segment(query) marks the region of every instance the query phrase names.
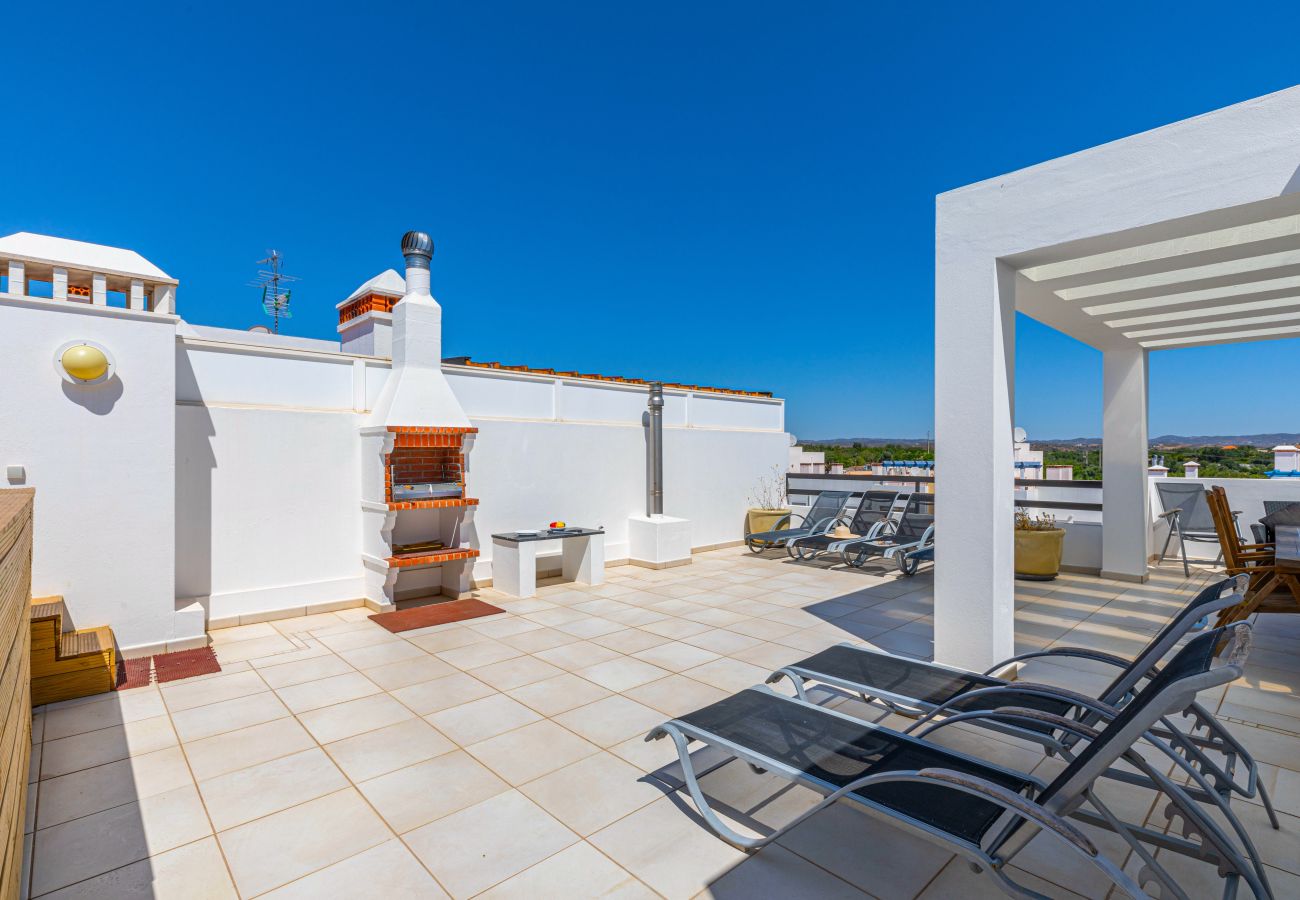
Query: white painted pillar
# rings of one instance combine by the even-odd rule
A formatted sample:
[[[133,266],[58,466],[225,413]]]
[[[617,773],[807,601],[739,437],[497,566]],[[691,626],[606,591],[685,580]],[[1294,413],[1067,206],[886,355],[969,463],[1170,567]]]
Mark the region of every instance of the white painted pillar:
[[[92,273],[92,305],[107,306],[107,298],[106,275],[102,273]]]
[[[935,391],[936,461],[935,660],[980,671],[1014,654],[1014,504],[1013,415],[1015,271],[957,242],[940,241],[936,265]]]
[[[10,260],[8,264],[8,293],[25,297],[26,291],[25,264],[20,261]]]
[[[56,300],[67,300],[68,294],[68,273],[66,268],[54,267],[52,271],[52,297]]]
[[[145,310],[144,285],[142,279],[131,279],[129,287],[129,291],[127,297],[127,304],[129,309],[136,310]]]
[[[1146,581],[1149,554],[1150,510],[1147,463],[1148,445],[1148,378],[1147,351],[1139,347],[1105,351],[1103,365],[1103,465],[1102,576],[1132,581]]]
[[[156,285],[152,292],[152,311],[159,313],[168,314],[174,313],[175,287],[171,285]]]

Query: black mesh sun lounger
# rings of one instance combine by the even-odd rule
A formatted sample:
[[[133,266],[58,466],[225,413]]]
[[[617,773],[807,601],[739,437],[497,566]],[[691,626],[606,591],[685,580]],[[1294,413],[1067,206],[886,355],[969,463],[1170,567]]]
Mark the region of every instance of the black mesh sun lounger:
[[[1199,692],[1240,678],[1249,643],[1249,626],[1239,623],[1194,638],[1099,728],[1044,712],[1015,706],[977,712],[982,717],[1047,722],[1076,736],[1079,748],[1065,768],[1049,783],[916,737],[903,734],[758,686],[656,727],[645,739],[671,738],[677,748],[686,788],[707,826],[726,842],[746,850],[760,849],[836,800],[852,803],[870,816],[962,856],[1012,897],[1042,897],[1014,879],[1010,863],[1039,834],[1049,835],[1084,863],[1100,871],[1125,897],[1146,898],[1143,886],[1155,883],[1163,896],[1188,897],[1146,844],[1217,863],[1229,898],[1243,881],[1259,900],[1271,898],[1265,874],[1185,791],[1133,749],[1163,718],[1187,707]],[[697,779],[689,745],[694,741],[712,747],[751,766],[822,793],[824,799],[792,821],[763,836],[742,835],[716,816]],[[1169,816],[1178,819],[1186,838],[1130,825],[1114,814],[1091,788],[1121,758],[1141,770],[1167,799]],[[1113,828],[1141,863],[1134,876],[1105,854],[1067,818],[1086,809]],[[1225,665],[1213,666],[1217,650],[1226,644]]]
[[[765,532],[747,533],[745,537],[746,544],[752,552],[758,553],[771,548],[785,547],[793,540],[830,531],[836,524],[851,496],[851,492],[839,491],[822,491],[816,498],[805,515],[799,516],[799,525],[790,525],[798,514],[789,514],[778,521],[776,528]]]
[[[834,525],[844,524],[855,537],[851,538],[834,537],[830,532],[794,539],[790,548],[799,559],[809,560],[826,553],[838,553],[843,546],[865,538],[872,539],[892,531],[901,512],[900,501],[905,504],[905,496],[895,491],[872,490],[865,493],[852,517],[841,516]]]
[[[1247,576],[1238,575],[1214,583],[1196,594],[1132,660],[1089,649],[1057,648],[1020,654],[979,673],[851,644],[836,645],[771,674],[768,684],[788,677],[800,699],[807,699],[807,684],[819,683],[882,705],[895,712],[922,719],[913,729],[942,716],[957,716],[975,710],[1012,705],[1093,722],[1096,718],[1086,704],[1122,705],[1140,682],[1157,672],[1159,664],[1202,617],[1240,603],[1249,583]],[[1224,804],[1233,793],[1249,799],[1259,796],[1275,828],[1279,827],[1271,800],[1259,777],[1254,758],[1207,709],[1195,704],[1186,711],[1191,726],[1178,729],[1168,722],[1158,731],[1205,775]],[[990,674],[1027,660],[1076,657],[1118,669],[1110,685],[1096,698],[1073,694],[1058,687],[1007,680]],[[982,721],[983,726],[1043,745],[1049,752],[1068,755],[1071,737],[1042,722]]]

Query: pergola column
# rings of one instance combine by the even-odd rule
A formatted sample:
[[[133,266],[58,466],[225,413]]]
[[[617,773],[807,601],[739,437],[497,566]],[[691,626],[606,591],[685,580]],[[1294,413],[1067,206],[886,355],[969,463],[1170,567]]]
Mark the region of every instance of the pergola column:
[[[1147,466],[1148,438],[1148,351],[1140,347],[1106,350],[1103,355],[1103,450],[1102,576],[1128,581],[1146,581],[1149,554],[1150,510]]]
[[[936,468],[935,659],[942,663],[981,670],[1014,654],[1014,506],[1013,415],[1015,271],[959,244],[940,242],[936,269],[936,348],[935,381]]]

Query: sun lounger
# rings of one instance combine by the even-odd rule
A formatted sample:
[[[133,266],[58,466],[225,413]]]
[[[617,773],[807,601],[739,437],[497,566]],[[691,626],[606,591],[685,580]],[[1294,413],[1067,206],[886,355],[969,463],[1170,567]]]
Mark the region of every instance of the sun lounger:
[[[1010,722],[1039,722],[1074,735],[1080,749],[1050,784],[1025,774],[757,686],[657,727],[645,739],[671,738],[677,748],[686,788],[708,827],[729,844],[748,850],[762,848],[837,799],[852,803],[869,816],[956,853],[1013,897],[1041,896],[1015,880],[1010,867],[1018,853],[1038,834],[1048,835],[1085,864],[1097,869],[1126,896],[1144,899],[1143,885],[1155,883],[1163,896],[1188,896],[1146,844],[1155,834],[1139,834],[1105,805],[1092,785],[1122,759],[1141,770],[1163,794],[1172,816],[1179,816],[1185,838],[1160,833],[1160,847],[1217,863],[1229,898],[1244,881],[1258,899],[1271,897],[1264,874],[1195,800],[1137,753],[1133,747],[1166,717],[1190,706],[1199,692],[1239,679],[1249,646],[1249,627],[1241,623],[1195,637],[1099,731],[1084,723],[1035,709],[1016,707],[977,711],[978,715]],[[764,771],[824,794],[820,803],[769,834],[756,837],[736,832],[715,814],[697,779],[688,745],[695,740]],[[1135,877],[1125,873],[1122,860],[1110,860],[1068,817],[1086,808],[1108,823],[1143,863]],[[1223,666],[1211,665],[1221,643],[1228,644]]]
[[[853,534],[852,538],[835,537],[832,531],[822,534],[799,538],[791,542],[791,550],[799,559],[810,560],[824,554],[838,553],[847,545],[863,538],[873,539],[893,531],[906,503],[907,495],[894,491],[874,490],[865,493],[852,517],[842,515],[832,528],[844,525]]]
[[[878,557],[894,561],[904,575],[910,576],[916,573],[922,560],[933,558],[934,544],[934,495],[918,492],[908,495],[906,504],[892,534],[847,541],[838,548],[844,561],[853,567],[862,567],[871,559]]]
[[[824,491],[817,496],[806,514],[802,515],[795,513],[789,514],[778,521],[776,528],[765,532],[746,534],[746,544],[751,551],[757,553],[768,549],[787,546],[790,541],[813,535],[822,534],[834,528],[852,493],[841,491]],[[791,524],[798,518],[798,525]]]

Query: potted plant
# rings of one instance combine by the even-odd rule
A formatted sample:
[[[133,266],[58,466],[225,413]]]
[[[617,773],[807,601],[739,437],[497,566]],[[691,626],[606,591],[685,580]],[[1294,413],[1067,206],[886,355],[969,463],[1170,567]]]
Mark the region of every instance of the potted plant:
[[[1058,527],[1054,516],[1043,514],[1033,517],[1018,509],[1015,520],[1015,577],[1027,580],[1053,580],[1059,574],[1065,530]]]
[[[747,512],[746,527],[746,535],[774,530],[782,520],[789,516],[791,511],[787,502],[785,473],[779,465],[774,465],[770,474],[760,477],[749,497],[750,506]]]

